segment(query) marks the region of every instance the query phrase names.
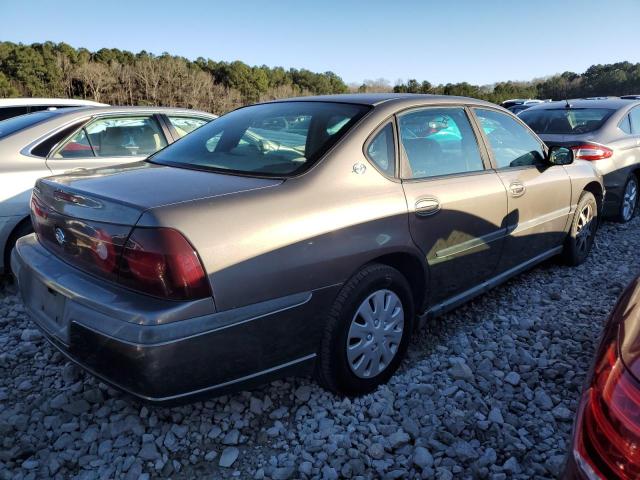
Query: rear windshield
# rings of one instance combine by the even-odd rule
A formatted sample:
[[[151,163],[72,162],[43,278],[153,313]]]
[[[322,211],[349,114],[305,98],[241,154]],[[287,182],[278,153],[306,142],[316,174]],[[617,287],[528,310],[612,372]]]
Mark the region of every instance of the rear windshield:
[[[558,109],[529,109],[520,113],[519,116],[533,130],[539,134],[582,134],[598,130],[615,111],[614,109],[596,108],[560,108]]]
[[[307,169],[333,145],[369,110],[367,106],[325,102],[302,102],[280,102],[250,106],[229,113],[207,124],[151,157],[152,162],[170,165],[260,176],[287,176],[299,173]]]
[[[57,111],[41,111],[39,112],[22,115],[4,120],[0,122],[0,139],[8,136],[12,134],[46,120],[57,114]]]

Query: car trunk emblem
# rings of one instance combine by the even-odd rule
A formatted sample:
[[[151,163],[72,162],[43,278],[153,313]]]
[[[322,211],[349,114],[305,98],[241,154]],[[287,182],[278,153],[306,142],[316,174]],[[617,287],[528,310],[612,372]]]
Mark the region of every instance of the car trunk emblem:
[[[56,226],[55,231],[55,238],[59,245],[63,245],[66,241],[66,237],[62,229]]]

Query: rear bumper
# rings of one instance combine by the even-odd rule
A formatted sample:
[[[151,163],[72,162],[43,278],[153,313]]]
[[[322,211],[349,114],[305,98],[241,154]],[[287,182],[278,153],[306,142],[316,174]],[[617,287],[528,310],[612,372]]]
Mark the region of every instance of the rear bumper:
[[[4,265],[4,254],[7,244],[7,242],[11,233],[16,226],[25,216],[0,216],[0,274],[9,271],[9,265]]]
[[[217,395],[259,384],[281,376],[310,372],[320,340],[325,305],[330,305],[338,287],[330,287],[311,292],[305,292],[223,312],[214,312],[211,299],[188,302],[170,302],[149,297],[112,285],[81,272],[53,256],[39,244],[34,234],[19,240],[12,256],[12,265],[27,312],[53,345],[74,362],[112,385],[141,399],[155,403],[175,403],[196,397]]]

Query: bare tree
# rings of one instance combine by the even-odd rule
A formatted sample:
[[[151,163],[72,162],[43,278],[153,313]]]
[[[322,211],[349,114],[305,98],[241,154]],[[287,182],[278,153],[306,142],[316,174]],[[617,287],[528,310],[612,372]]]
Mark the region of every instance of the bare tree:
[[[101,63],[90,62],[78,66],[75,70],[75,77],[82,82],[84,91],[85,97],[89,96],[99,103],[103,97],[114,84],[115,80],[109,68]]]
[[[146,103],[153,105],[159,105],[158,91],[164,75],[162,70],[162,66],[158,60],[151,57],[144,57],[135,62],[134,69],[135,75],[141,84],[144,92],[144,95],[142,99]]]
[[[56,63],[60,71],[60,76],[64,91],[66,96],[70,98],[73,96],[73,87],[74,73],[75,67],[69,57],[59,52],[56,55]]]
[[[113,60],[109,65],[112,75],[116,81],[116,85],[111,96],[109,97],[108,102],[109,103],[120,105],[135,105],[136,101],[135,92],[137,87],[136,80],[132,65],[121,64]]]

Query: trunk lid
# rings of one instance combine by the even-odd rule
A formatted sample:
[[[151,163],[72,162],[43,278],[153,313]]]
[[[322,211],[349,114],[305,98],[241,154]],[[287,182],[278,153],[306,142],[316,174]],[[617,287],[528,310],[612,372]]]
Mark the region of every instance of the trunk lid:
[[[574,134],[537,134],[545,143],[549,147],[557,146],[568,147],[577,146],[584,143],[597,142],[596,137],[592,132],[587,134],[582,134],[578,135]]]
[[[230,194],[278,185],[283,180],[235,176],[155,164],[148,162],[137,162],[130,164],[82,171],[41,179],[36,184],[36,193],[42,202],[60,214],[80,219],[134,225],[143,211],[155,207]]]
[[[134,227],[145,210],[166,205],[238,193],[278,185],[283,180],[243,177],[157,165],[146,162],[84,171],[40,179],[34,187],[31,202],[31,214],[33,226],[40,241],[47,249],[69,263],[84,270],[114,281],[118,280],[119,263],[123,249]]]

